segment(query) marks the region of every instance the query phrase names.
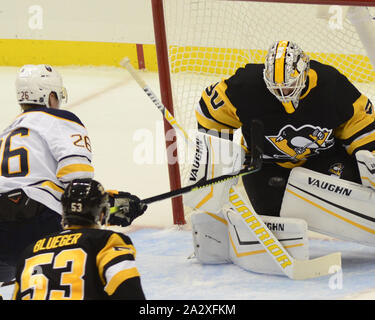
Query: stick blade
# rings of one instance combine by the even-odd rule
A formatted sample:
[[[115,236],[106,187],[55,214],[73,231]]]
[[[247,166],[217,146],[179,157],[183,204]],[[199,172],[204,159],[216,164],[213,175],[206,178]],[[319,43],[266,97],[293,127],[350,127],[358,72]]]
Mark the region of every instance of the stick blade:
[[[310,260],[294,260],[294,266],[293,270],[292,279],[297,280],[302,280],[320,277],[332,274],[341,268],[341,252],[337,252]]]

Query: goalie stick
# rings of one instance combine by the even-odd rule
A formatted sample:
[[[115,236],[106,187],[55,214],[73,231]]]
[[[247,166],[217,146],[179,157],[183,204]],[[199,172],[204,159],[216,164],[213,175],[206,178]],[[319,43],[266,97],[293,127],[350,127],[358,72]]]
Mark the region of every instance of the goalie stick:
[[[327,275],[331,273],[331,267],[341,267],[341,252],[334,253],[310,260],[297,260],[290,256],[288,252],[268,228],[254,210],[248,209],[240,215],[251,233],[258,240],[265,250],[272,258],[286,276],[294,280],[303,280]],[[260,170],[262,165],[262,149],[260,141],[263,141],[263,132],[259,123],[254,122],[254,126],[258,128],[257,132],[253,129],[252,133],[256,134],[252,139],[253,148],[252,159],[250,166],[232,175],[219,177],[206,181],[206,184],[199,182],[194,185],[142,200],[141,201],[145,203],[150,203],[176,196],[188,192],[199,189],[214,183],[219,183],[231,178],[234,178],[245,174],[249,174]],[[181,132],[187,141],[188,145],[192,145],[191,141],[185,130],[179,125],[175,119],[166,109],[157,97],[131,65],[128,58],[124,58],[120,64],[125,67],[167,120],[177,131]],[[261,135],[261,140],[258,139]]]
[[[127,69],[128,71],[134,79],[159,110],[163,116],[168,122],[177,132],[182,133],[187,143],[193,146],[193,144],[190,140],[188,135],[184,129],[178,124],[176,120],[173,116],[166,108],[152,90],[140,76],[131,64],[129,59],[130,58],[126,57],[120,61],[120,65]]]

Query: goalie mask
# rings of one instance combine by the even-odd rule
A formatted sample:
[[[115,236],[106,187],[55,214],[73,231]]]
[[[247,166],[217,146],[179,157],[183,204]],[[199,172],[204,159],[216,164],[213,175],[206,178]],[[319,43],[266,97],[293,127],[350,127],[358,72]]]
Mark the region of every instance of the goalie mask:
[[[62,196],[61,201],[63,209],[62,220],[62,225],[90,225],[99,223],[101,213],[104,213],[104,219],[108,217],[109,207],[108,194],[100,183],[92,179],[75,179],[67,186]]]
[[[264,80],[269,91],[281,102],[282,102],[287,112],[290,113],[294,112],[298,105],[300,95],[306,84],[307,74],[309,70],[309,57],[303,52],[299,46],[292,42],[286,41],[277,41],[270,47],[265,60],[265,66],[263,74]]]
[[[20,70],[17,76],[15,86],[16,84],[16,89],[17,99],[19,104],[27,104],[44,105],[50,108],[49,99],[50,93],[54,92],[59,102],[59,106],[63,102],[67,103],[67,93],[65,87],[63,87],[63,82],[59,73],[51,66],[42,64],[43,65],[24,65]]]

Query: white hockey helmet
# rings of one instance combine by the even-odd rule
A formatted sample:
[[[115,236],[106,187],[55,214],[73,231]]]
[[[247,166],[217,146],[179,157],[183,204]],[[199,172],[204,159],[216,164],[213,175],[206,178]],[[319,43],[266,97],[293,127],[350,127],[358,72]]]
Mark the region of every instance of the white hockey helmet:
[[[55,92],[60,105],[63,102],[67,103],[67,93],[63,83],[61,75],[52,67],[49,65],[42,64],[40,65],[24,65],[20,70],[17,76],[15,85],[16,85],[17,100],[19,104],[28,104],[45,105],[50,108],[49,99],[50,93]]]
[[[283,103],[293,102],[296,108],[298,106],[299,98],[302,91],[306,84],[306,80],[310,65],[309,58],[298,45],[292,42],[283,40],[274,42],[268,52],[265,61],[265,66],[263,74],[264,80],[268,89],[277,99]]]

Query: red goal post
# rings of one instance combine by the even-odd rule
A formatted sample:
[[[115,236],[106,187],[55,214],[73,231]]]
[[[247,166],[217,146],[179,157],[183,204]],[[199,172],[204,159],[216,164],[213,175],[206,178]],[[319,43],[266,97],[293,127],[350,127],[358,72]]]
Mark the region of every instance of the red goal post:
[[[160,89],[161,101],[187,132],[194,127],[194,109],[204,88],[216,77],[217,81],[229,76],[240,66],[249,62],[262,62],[267,48],[273,41],[287,38],[296,42],[314,59],[334,65],[354,82],[359,83],[360,90],[375,100],[375,74],[370,61],[375,61],[375,37],[370,29],[374,28],[369,21],[360,31],[361,26],[354,26],[353,20],[348,21],[347,14],[348,10],[368,7],[369,15],[375,16],[375,0],[370,0],[249,0],[152,0],[152,7]],[[168,162],[168,167],[171,191],[185,185],[188,165],[182,162],[174,163],[180,149],[170,148],[177,140],[168,138],[166,142]],[[173,218],[174,224],[181,225],[187,223],[182,196],[172,199]],[[336,30],[332,27],[329,14],[336,14],[342,18]],[[173,129],[164,119],[164,128],[166,133]],[[324,18],[310,12],[324,10]],[[329,13],[330,6],[336,6],[336,11]],[[256,20],[253,24],[247,24],[248,20]],[[233,24],[222,27],[228,21]],[[294,40],[295,31],[300,32]]]

